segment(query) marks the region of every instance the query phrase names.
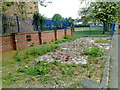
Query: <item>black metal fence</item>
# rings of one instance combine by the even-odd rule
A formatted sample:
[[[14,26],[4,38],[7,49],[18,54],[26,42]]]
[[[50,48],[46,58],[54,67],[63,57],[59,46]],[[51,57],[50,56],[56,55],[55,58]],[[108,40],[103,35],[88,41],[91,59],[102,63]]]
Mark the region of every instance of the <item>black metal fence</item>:
[[[2,19],[2,32],[0,33],[9,33],[22,32],[27,32],[34,31],[34,28],[32,24],[32,20],[27,18],[13,17],[3,16]]]
[[[14,15],[14,17],[6,16],[2,16],[1,20],[2,22],[2,31],[0,31],[0,33],[8,33],[23,32],[28,32],[35,31],[39,31],[39,28],[33,24],[34,19],[30,18],[15,17]],[[59,21],[55,20],[57,21],[50,20],[46,20],[44,27],[41,31],[52,30],[65,29],[71,26],[71,23],[66,19],[61,20],[63,21]]]

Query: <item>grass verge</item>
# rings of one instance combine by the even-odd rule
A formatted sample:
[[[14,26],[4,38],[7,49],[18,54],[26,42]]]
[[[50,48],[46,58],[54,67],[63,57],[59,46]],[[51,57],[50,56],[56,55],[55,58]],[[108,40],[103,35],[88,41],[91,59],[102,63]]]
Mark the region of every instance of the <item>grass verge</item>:
[[[55,44],[57,44],[65,42],[69,42],[74,40],[80,37],[74,36],[67,36],[65,37],[63,38],[65,39],[54,41],[52,42]]]

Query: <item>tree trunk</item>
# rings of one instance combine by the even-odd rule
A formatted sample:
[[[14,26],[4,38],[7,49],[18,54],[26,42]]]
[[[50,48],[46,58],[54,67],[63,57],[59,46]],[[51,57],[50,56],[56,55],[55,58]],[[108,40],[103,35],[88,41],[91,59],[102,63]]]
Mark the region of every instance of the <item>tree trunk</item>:
[[[105,34],[105,31],[108,31],[108,22],[103,22],[103,34]]]
[[[105,22],[103,22],[103,34],[105,34]]]

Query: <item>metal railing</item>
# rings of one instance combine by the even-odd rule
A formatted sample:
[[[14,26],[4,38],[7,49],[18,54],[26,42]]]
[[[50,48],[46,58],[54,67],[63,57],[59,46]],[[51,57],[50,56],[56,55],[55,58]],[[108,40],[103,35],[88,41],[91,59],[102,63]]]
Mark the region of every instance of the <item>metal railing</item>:
[[[9,33],[24,32],[38,31],[45,31],[52,30],[65,29],[71,26],[71,22],[70,24],[69,22],[67,19],[61,20],[63,21],[55,20],[49,20],[47,19],[44,26],[43,26],[42,30],[39,28],[41,26],[37,26],[33,24],[33,20],[35,23],[34,19],[30,18],[26,18],[11,16],[13,17],[7,16],[2,16],[1,20],[2,22],[2,31],[0,31],[0,33]]]

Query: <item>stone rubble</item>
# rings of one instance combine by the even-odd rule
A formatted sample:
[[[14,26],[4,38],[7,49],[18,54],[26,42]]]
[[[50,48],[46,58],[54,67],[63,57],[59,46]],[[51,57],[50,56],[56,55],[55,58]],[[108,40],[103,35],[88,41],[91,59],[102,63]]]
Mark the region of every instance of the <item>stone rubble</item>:
[[[108,43],[96,43],[93,41],[98,40],[107,40],[105,39],[109,40],[110,43],[110,37],[93,37],[95,38],[91,37],[82,37],[80,38],[70,42],[63,43],[61,44],[61,48],[53,51],[42,56],[40,56],[36,59],[34,60],[38,62],[39,61],[46,60],[44,61],[50,62],[54,62],[52,61],[57,60],[63,63],[68,63],[73,62],[77,64],[87,64],[87,56],[85,55],[84,54],[83,50],[87,47],[98,47],[104,50],[109,50],[110,46],[110,44]]]

